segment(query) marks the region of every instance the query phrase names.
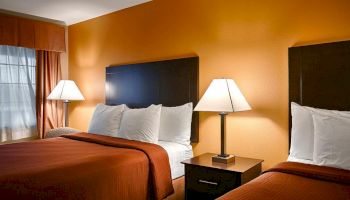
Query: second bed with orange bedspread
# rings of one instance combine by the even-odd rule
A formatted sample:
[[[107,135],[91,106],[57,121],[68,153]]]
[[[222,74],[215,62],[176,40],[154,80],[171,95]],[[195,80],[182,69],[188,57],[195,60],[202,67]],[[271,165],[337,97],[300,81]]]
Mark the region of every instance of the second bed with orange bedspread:
[[[350,200],[350,171],[335,168],[312,165],[293,162],[284,162],[264,172],[262,175],[248,183],[238,188],[227,193],[218,199],[221,200],[315,200]]]

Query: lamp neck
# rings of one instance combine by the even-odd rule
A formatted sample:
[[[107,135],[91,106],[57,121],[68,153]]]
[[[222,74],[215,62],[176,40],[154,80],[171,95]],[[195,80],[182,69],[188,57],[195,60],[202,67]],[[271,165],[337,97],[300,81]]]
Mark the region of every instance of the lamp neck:
[[[65,115],[64,119],[64,123],[65,127],[68,127],[69,125],[69,119],[68,112],[69,114],[68,107],[68,106],[70,102],[69,100],[63,100],[64,106],[64,117]]]
[[[227,157],[230,156],[226,154],[226,138],[225,131],[226,121],[226,117],[227,113],[226,112],[222,112],[220,113],[219,113],[221,120],[221,152],[219,156],[222,157]]]
[[[227,115],[229,113],[225,112],[221,112],[219,113],[220,117],[222,115]]]

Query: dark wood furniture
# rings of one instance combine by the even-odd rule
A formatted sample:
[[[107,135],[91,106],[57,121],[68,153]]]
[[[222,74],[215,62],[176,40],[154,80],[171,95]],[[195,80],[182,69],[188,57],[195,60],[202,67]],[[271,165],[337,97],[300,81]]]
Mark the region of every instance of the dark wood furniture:
[[[125,104],[132,108],[142,107],[146,107],[152,104],[161,104],[165,106],[178,106],[189,102],[193,102],[193,107],[197,104],[199,97],[198,81],[199,59],[198,57],[191,57],[189,58],[185,58],[170,60],[123,65],[121,66],[111,66],[106,68],[106,104],[109,105]],[[198,112],[194,112],[192,120],[191,142],[199,142],[199,117]]]
[[[290,103],[295,102],[301,105],[314,107],[318,108],[340,110],[350,110],[350,41],[329,43],[289,48],[289,113],[290,113]],[[289,116],[289,143],[290,145],[291,129],[291,113]]]
[[[261,171],[261,164],[264,160],[239,157],[235,157],[235,162],[230,164],[216,163],[212,161],[212,156],[217,154],[207,153],[184,161],[181,163],[185,164],[185,196],[187,200],[192,199],[214,199],[226,193],[227,192],[244,184],[260,175]]]

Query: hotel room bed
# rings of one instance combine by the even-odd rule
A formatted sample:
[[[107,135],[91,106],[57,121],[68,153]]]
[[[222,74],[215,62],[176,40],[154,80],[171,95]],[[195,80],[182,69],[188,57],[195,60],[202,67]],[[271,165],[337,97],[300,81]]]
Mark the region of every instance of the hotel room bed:
[[[348,154],[349,150],[348,139],[345,135],[349,133],[349,124],[344,126],[344,121],[349,122],[350,100],[350,41],[338,42],[289,48],[289,103],[290,107],[289,124],[289,139],[291,147],[288,162],[283,162],[265,171],[262,175],[248,183],[223,195],[219,200],[263,200],[268,199],[275,200],[307,200],[311,199],[324,200],[350,200],[350,175]],[[343,121],[341,125],[331,124],[329,120],[339,123]],[[305,111],[310,114],[310,118],[306,117]],[[324,121],[318,121],[321,115]],[[341,138],[345,141],[337,141]]]
[[[166,185],[167,188],[165,193],[159,195],[163,198],[172,192],[168,171],[170,166],[171,179],[175,179],[184,175],[184,167],[180,161],[193,157],[192,145],[188,146],[172,142],[159,141],[158,145],[138,142],[98,135],[83,133],[77,133],[35,142],[23,143],[8,146],[4,145],[0,145],[0,157],[4,162],[0,163],[0,186],[0,193],[4,198],[13,199],[113,199],[145,199],[156,194],[149,190],[156,183],[151,181],[154,174],[148,172],[152,169],[152,163],[149,159],[157,155],[157,160],[155,169],[162,171],[163,180],[161,185]],[[151,148],[152,152],[139,147],[139,145],[144,146],[148,149]],[[143,151],[150,153],[150,156]]]
[[[150,197],[152,199],[162,199],[173,192],[168,156],[165,150],[158,145],[98,135],[84,133],[68,134],[60,137],[37,141],[0,146],[0,189],[1,199],[112,199],[146,199]]]
[[[312,199],[323,200],[345,200],[350,199],[350,172],[347,170],[321,166],[292,162],[283,162],[266,171],[259,177],[235,190],[230,191],[217,200],[266,200],[308,200]]]
[[[192,149],[190,145],[183,145],[170,142],[161,142],[154,144],[88,133],[74,133],[44,140],[6,145],[0,145],[0,199],[82,199],[86,200],[93,199],[103,200],[112,199],[162,199],[173,193],[172,179],[183,175],[184,171],[180,161],[192,156]],[[198,103],[198,57],[186,58],[106,68],[106,105],[118,105],[125,104],[132,108],[148,107],[152,104],[161,104],[165,106],[178,106],[189,102]],[[198,142],[198,113],[193,113],[190,133],[192,142]],[[115,94],[118,87],[118,95]]]

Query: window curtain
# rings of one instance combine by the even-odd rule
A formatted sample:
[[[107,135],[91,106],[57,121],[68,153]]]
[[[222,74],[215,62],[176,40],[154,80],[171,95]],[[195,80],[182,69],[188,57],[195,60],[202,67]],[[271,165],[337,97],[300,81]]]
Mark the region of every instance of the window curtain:
[[[27,48],[2,45],[0,45],[0,141],[14,140],[18,139],[31,137],[36,135],[36,118],[35,114],[36,110],[35,95],[36,77],[35,73],[36,63],[35,50]]]
[[[61,127],[63,124],[63,105],[62,101],[57,101],[47,100],[47,98],[50,93],[61,79],[61,74],[60,53],[51,51],[37,50],[36,53],[37,66],[36,79],[36,105],[37,109],[36,110],[37,126],[38,134],[40,138],[45,138],[45,133],[49,130],[53,128]]]
[[[20,17],[0,13],[0,44],[2,45],[21,46],[19,47],[33,48],[37,50],[43,50],[59,52],[65,52],[65,27],[63,26],[31,19],[27,19]]]

